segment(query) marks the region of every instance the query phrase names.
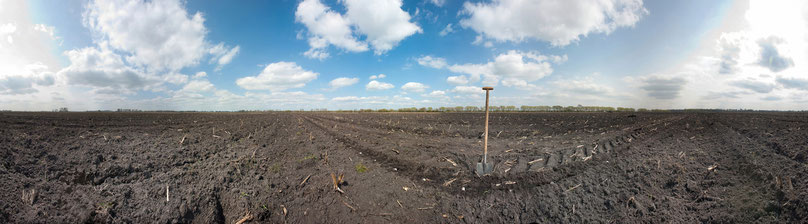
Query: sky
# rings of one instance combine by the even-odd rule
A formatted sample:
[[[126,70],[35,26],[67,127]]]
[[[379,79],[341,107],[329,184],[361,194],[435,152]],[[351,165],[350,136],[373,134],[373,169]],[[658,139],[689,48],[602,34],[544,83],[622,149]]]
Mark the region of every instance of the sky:
[[[808,110],[808,1],[748,0],[731,1],[555,0],[355,0],[194,1],[90,0],[40,1],[0,0],[0,110],[46,111],[65,106],[71,110],[114,110],[119,108],[149,110],[235,110],[364,109],[484,105],[484,86],[492,86],[491,105],[576,105],[668,109],[697,108],[788,110]]]

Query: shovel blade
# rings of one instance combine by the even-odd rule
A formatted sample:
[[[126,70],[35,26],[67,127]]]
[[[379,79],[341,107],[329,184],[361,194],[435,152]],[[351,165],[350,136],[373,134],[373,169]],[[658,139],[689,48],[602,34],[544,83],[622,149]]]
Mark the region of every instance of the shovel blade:
[[[491,163],[477,163],[476,170],[477,175],[480,176],[491,173],[493,170],[493,164]]]

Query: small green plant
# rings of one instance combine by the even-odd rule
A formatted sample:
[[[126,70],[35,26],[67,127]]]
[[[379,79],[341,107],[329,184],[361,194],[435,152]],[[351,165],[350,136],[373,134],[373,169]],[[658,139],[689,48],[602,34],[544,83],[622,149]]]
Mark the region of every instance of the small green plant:
[[[366,166],[361,163],[357,163],[359,164],[356,164],[355,168],[358,173],[363,173],[367,171],[369,169]]]
[[[300,160],[298,161],[300,162],[304,162],[308,160],[316,160],[319,158],[315,155],[311,154],[312,155],[307,156]]]
[[[277,173],[281,171],[281,167],[280,164],[276,163],[272,165],[269,169],[269,171],[273,173]]]
[[[113,202],[102,202],[104,203],[99,203],[97,204],[99,208],[103,209],[110,208],[113,206]]]
[[[240,193],[241,197],[249,197],[249,193],[248,195],[246,192],[242,192]]]

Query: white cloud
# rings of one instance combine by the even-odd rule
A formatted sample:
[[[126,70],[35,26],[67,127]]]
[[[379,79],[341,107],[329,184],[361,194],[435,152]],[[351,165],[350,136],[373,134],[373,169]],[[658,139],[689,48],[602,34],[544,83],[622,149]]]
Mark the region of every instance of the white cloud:
[[[520,42],[529,39],[534,39],[547,41],[557,46],[563,46],[578,40],[582,36],[595,33],[609,33],[620,27],[632,27],[648,12],[643,6],[642,0],[587,0],[575,1],[525,0],[495,0],[489,3],[477,3],[465,2],[461,14],[468,15],[460,21],[462,27],[471,29],[488,38],[500,41]]]
[[[561,80],[554,82],[555,86],[561,89],[576,95],[582,95],[605,96],[611,95],[614,93],[614,89],[605,85],[599,84],[591,77],[586,77],[582,78],[569,80]]]
[[[441,36],[445,36],[449,34],[454,32],[453,24],[449,23],[449,25],[448,23],[444,29],[440,31],[439,35]]]
[[[759,65],[767,68],[773,72],[779,72],[784,70],[795,65],[792,59],[786,56],[782,55],[778,49],[778,46],[782,45],[784,41],[783,39],[775,36],[771,36],[758,40],[757,42],[761,49],[760,59],[758,62]]]
[[[781,85],[785,88],[803,90],[808,90],[808,79],[799,78],[793,77],[776,77],[776,82]]]
[[[58,73],[60,77],[66,78],[68,84],[82,85],[101,88],[106,87],[117,89],[122,89],[130,91],[143,89],[159,83],[160,80],[154,76],[148,75],[137,69],[131,68],[124,63],[121,56],[107,49],[97,49],[93,47],[78,49],[64,52],[70,62],[70,66],[63,69]]]
[[[207,73],[203,71],[199,72],[198,72],[192,77],[195,78],[202,78],[207,76]]]
[[[299,88],[305,86],[305,84],[317,78],[317,76],[320,74],[305,70],[293,62],[278,62],[267,65],[261,73],[257,76],[250,76],[237,79],[236,84],[245,89],[252,90],[260,90],[281,91],[292,88]]]
[[[441,90],[435,90],[431,92],[428,95],[428,96],[433,97],[444,97],[446,94],[446,92]]]
[[[305,56],[312,58],[323,59],[329,57],[326,49],[329,45],[333,45],[342,49],[353,52],[360,52],[369,50],[367,44],[356,39],[351,28],[352,24],[350,20],[342,15],[333,11],[318,0],[304,0],[299,4],[295,13],[296,21],[304,24],[306,27],[310,36],[308,40],[311,49],[305,53]]]
[[[442,69],[448,65],[445,59],[440,57],[434,57],[427,55],[416,59],[419,65],[430,67],[438,69]]]
[[[390,89],[394,88],[394,85],[390,84],[391,83],[380,82],[376,80],[371,80],[366,86],[366,90],[383,90]]]
[[[350,86],[355,84],[359,82],[359,78],[355,78],[341,77],[339,78],[333,79],[333,80],[329,82],[329,86],[330,86],[332,90],[338,89],[344,87]]]
[[[465,85],[469,83],[469,81],[467,77],[462,75],[458,76],[450,76],[447,78],[447,82],[452,85]]]
[[[27,101],[18,105],[29,105],[44,98],[51,98],[43,95],[41,89],[53,87],[57,80],[54,73],[61,68],[61,63],[53,52],[55,43],[50,31],[53,31],[52,27],[44,25],[32,23],[27,1],[6,1],[0,2],[3,6],[0,10],[0,105],[5,108],[17,109],[17,105],[5,103],[8,99],[15,102],[22,101]],[[41,95],[36,99],[32,99],[33,95]],[[39,30],[45,27],[45,31]]]
[[[366,40],[374,49],[374,53],[378,55],[390,50],[397,45],[402,40],[409,36],[422,31],[418,25],[410,22],[411,18],[409,14],[401,9],[403,2],[400,0],[345,0],[345,5],[347,9],[346,16],[358,27],[357,31],[367,36]]]
[[[200,58],[205,55],[207,48],[205,37],[207,30],[204,25],[204,19],[202,13],[189,14],[180,1],[174,0],[150,1],[114,1],[99,0],[88,3],[84,18],[86,26],[104,38],[100,41],[106,43],[114,49],[132,53],[125,59],[129,63],[144,66],[150,71],[178,70],[184,67],[197,64]]]
[[[402,90],[408,92],[413,92],[420,93],[426,91],[429,87],[430,86],[421,83],[415,82],[408,82],[401,87]]]
[[[753,79],[743,79],[739,80],[732,81],[728,84],[741,88],[746,89],[760,93],[768,93],[772,91],[775,87],[775,84],[761,81]]]
[[[184,93],[189,93],[210,92],[215,90],[215,89],[214,85],[207,80],[205,79],[201,79],[199,80],[195,80],[191,81],[188,83],[181,89],[177,92]]]
[[[442,7],[445,3],[446,0],[429,0],[429,2],[439,7]]]
[[[547,56],[532,52],[511,51],[499,55],[492,61],[485,64],[469,64],[453,65],[448,67],[450,71],[458,73],[464,73],[469,75],[471,83],[478,81],[482,76],[484,85],[495,85],[504,78],[503,85],[508,86],[522,86],[528,83],[542,78],[552,73],[553,70],[549,61],[562,61],[556,58],[566,58],[566,56],[561,57],[557,56]],[[458,77],[451,81],[458,84],[462,83],[462,79]]]
[[[36,63],[34,64],[26,65],[23,69],[15,72],[5,71],[10,73],[0,74],[0,95],[11,94],[11,95],[22,94],[27,94],[37,92],[33,85],[46,86],[54,84],[54,77],[53,73],[48,71],[48,67],[41,63]]]
[[[55,27],[46,25],[44,24],[34,24],[33,29],[47,34],[53,40],[59,39],[60,38],[55,35]]]
[[[363,52],[369,49],[368,45],[373,48],[375,54],[380,55],[394,48],[402,40],[416,33],[421,33],[421,28],[417,25],[410,22],[411,16],[401,9],[402,4],[401,0],[349,0],[341,1],[347,10],[344,15],[334,11],[317,0],[305,0],[299,4],[295,13],[297,21],[307,27],[310,49],[303,54],[310,58],[323,59],[328,57],[327,46],[332,45],[351,52]],[[365,37],[363,41],[359,39]]]
[[[452,92],[461,94],[474,95],[480,94],[484,92],[481,87],[475,86],[455,86],[455,88],[451,90]]]
[[[212,47],[208,51],[213,56],[210,60],[212,64],[215,61],[218,65],[215,70],[219,70],[225,65],[230,63],[234,57],[238,54],[240,50],[240,46],[233,47],[228,50],[224,45],[224,42]]]
[[[384,74],[380,74],[378,75],[373,75],[368,78],[371,80],[378,79],[382,79],[386,77],[386,75]]]

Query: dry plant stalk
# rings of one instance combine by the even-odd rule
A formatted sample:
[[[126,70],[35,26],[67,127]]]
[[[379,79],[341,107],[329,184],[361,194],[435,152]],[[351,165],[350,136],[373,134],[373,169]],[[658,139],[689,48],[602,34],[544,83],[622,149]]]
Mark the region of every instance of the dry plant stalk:
[[[245,216],[241,218],[241,219],[236,222],[236,224],[242,224],[252,220],[254,217],[248,210],[245,215]]]
[[[454,178],[452,179],[451,179],[443,184],[443,186],[448,186],[458,179],[459,178]]]
[[[334,189],[339,192],[344,194],[345,192],[341,189],[339,187],[343,182],[344,174],[342,173],[340,173],[338,177],[335,173],[331,173],[332,181]]]
[[[581,186],[583,184],[579,184],[577,185],[572,187],[566,190],[565,192],[568,192],[573,190]]]
[[[179,144],[182,145],[186,139],[187,135],[186,133],[181,140]]]
[[[351,206],[347,203],[344,201],[342,201],[344,205],[351,209],[352,211],[356,211],[356,209],[355,208]]]
[[[299,186],[303,186],[310,178],[312,175],[310,174],[305,178],[304,179],[299,185]]]
[[[545,160],[542,158],[541,158],[528,162],[528,164],[531,164]]]
[[[712,165],[707,168],[708,171],[712,171],[716,169],[718,166],[717,162],[716,164]]]
[[[34,204],[37,196],[37,191],[34,189],[29,190],[24,190],[23,189],[21,198],[23,202],[27,204],[32,205]]]
[[[457,163],[456,163],[447,157],[443,158],[448,162],[452,164],[452,165],[456,167],[457,165]]]

